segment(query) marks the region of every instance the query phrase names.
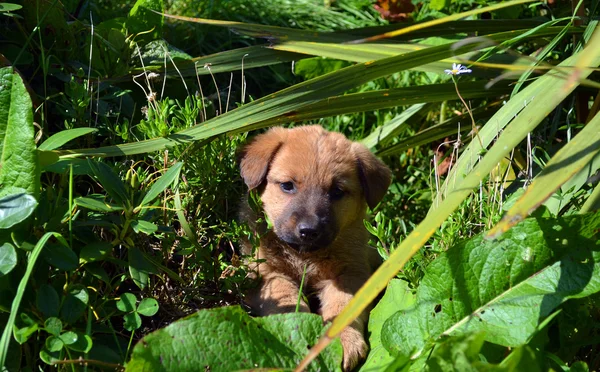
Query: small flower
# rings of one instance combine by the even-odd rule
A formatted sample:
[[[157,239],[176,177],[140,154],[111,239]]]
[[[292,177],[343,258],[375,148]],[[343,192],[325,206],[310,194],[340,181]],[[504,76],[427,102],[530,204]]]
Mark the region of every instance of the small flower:
[[[472,72],[472,70],[465,67],[460,64],[457,64],[453,63],[452,68],[451,70],[446,68],[445,73],[449,75],[454,75],[467,74]]]

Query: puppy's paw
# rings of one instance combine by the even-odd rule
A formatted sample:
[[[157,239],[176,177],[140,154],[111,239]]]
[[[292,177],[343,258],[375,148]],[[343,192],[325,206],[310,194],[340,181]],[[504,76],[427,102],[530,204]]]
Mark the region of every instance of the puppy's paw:
[[[348,327],[342,332],[340,337],[343,348],[343,370],[347,372],[352,371],[355,366],[366,357],[368,351],[368,347],[361,332],[353,328]]]

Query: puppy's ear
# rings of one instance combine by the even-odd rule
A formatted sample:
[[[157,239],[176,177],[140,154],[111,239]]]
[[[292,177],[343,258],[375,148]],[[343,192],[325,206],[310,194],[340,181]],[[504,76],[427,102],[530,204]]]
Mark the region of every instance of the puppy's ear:
[[[367,204],[372,210],[382,200],[391,182],[391,171],[383,162],[372,154],[364,145],[357,143],[353,143],[352,147],[356,157],[359,178],[362,186]]]
[[[270,130],[263,134],[257,136],[254,140],[244,147],[239,156],[240,169],[241,175],[249,189],[250,190],[255,189],[262,184],[268,172],[269,166],[277,152],[285,140],[286,129],[277,127]]]

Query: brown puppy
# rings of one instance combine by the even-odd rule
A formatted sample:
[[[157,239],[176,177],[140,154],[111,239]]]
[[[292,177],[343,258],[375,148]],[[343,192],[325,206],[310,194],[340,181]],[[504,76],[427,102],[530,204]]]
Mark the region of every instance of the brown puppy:
[[[322,315],[325,322],[334,319],[368,278],[378,257],[376,251],[368,247],[369,235],[363,224],[367,206],[374,207],[380,202],[391,181],[391,171],[363,145],[350,141],[339,133],[328,132],[319,126],[305,126],[292,129],[274,128],[259,136],[243,149],[240,165],[242,177],[250,190],[258,189],[265,214],[274,228],[261,237],[260,247],[255,251],[258,258],[267,260],[255,266],[261,278],[261,286],[245,298],[259,316],[294,311],[298,300],[300,283],[306,264],[305,294],[316,299],[319,305],[315,311]],[[342,333],[341,340],[344,350],[343,370],[351,370],[366,355],[367,347],[363,334],[368,314],[366,312]],[[311,312],[309,304],[301,300],[300,311]],[[251,224],[254,218],[245,213]],[[246,247],[246,254],[250,253],[252,247]]]

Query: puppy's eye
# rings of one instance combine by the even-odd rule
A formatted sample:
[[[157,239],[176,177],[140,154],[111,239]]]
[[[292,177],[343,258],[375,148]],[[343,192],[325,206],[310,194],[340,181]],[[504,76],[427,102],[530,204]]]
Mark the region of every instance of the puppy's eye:
[[[283,182],[279,184],[283,192],[288,193],[295,193],[296,189],[296,188],[293,182]]]
[[[342,198],[345,194],[344,190],[337,186],[334,186],[330,191],[329,195],[332,200],[338,200]]]

